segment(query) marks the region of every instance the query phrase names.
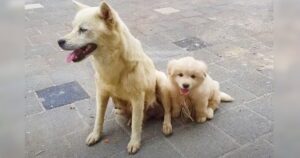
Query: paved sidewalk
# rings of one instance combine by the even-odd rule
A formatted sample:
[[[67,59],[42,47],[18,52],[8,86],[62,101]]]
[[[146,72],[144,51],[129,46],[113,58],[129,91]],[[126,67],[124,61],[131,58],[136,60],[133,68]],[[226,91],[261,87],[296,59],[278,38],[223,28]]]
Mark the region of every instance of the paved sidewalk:
[[[158,70],[166,71],[167,62],[171,59],[190,55],[203,60],[209,64],[209,74],[221,83],[221,89],[231,95],[236,99],[233,103],[222,103],[214,119],[203,124],[185,123],[179,120],[174,121],[174,134],[166,138],[161,131],[161,121],[151,120],[144,125],[142,146],[139,152],[132,157],[155,157],[216,158],[220,157],[225,158],[267,158],[272,157],[274,148],[272,136],[274,123],[273,118],[272,98],[273,94],[273,64],[274,58],[272,49],[273,43],[273,5],[271,0],[256,0],[252,1],[238,0],[191,0],[187,1],[171,0],[162,1],[158,0],[110,0],[111,5],[116,9],[131,31],[134,36],[141,40],[146,53],[152,58]],[[71,21],[75,13],[75,8],[70,0],[26,0],[26,4],[30,4],[25,11],[25,27],[26,41],[25,45],[26,75],[26,157],[59,158],[128,157],[132,156],[127,154],[126,147],[129,140],[130,129],[119,125],[115,122],[112,102],[108,109],[105,124],[103,141],[91,147],[87,147],[84,142],[87,135],[92,130],[95,114],[95,89],[92,67],[88,60],[75,64],[69,64],[65,62],[67,54],[57,46],[56,40],[71,30]],[[84,0],[85,3],[94,6],[99,5],[99,0]]]

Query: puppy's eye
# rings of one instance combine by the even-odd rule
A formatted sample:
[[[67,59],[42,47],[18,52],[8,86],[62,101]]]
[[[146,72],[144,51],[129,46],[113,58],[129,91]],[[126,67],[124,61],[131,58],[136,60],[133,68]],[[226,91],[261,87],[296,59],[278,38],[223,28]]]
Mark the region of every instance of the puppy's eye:
[[[87,29],[80,27],[79,29],[79,33],[83,33],[87,31]]]
[[[193,79],[197,77],[195,75],[191,75],[191,79],[192,77]]]
[[[183,74],[181,73],[178,74],[179,77],[183,77]]]

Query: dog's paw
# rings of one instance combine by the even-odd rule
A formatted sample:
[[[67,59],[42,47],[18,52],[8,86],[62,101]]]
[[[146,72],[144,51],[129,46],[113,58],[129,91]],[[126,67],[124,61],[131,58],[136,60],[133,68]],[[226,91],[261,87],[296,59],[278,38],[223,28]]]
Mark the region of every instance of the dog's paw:
[[[167,136],[171,134],[172,134],[172,125],[168,123],[164,123],[162,128],[162,132]]]
[[[204,123],[206,121],[206,117],[199,117],[195,120],[199,123]]]
[[[101,134],[98,132],[91,132],[88,136],[86,140],[86,144],[89,146],[90,146],[97,143],[100,139],[101,138]]]
[[[139,150],[140,146],[140,141],[135,141],[131,140],[128,145],[127,148],[129,154],[134,154]]]
[[[208,119],[212,119],[214,116],[214,112],[212,108],[208,108],[207,111],[207,117]]]

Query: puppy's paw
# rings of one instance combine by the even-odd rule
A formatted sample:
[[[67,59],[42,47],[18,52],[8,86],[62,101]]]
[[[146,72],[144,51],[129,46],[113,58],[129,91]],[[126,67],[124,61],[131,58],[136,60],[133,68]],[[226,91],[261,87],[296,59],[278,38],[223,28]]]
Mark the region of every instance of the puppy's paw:
[[[199,117],[195,120],[199,123],[204,123],[206,121],[206,117]]]
[[[169,123],[164,123],[162,129],[162,133],[163,131],[164,135],[168,136],[168,135],[172,134],[172,125]]]
[[[91,132],[88,136],[86,140],[86,144],[89,146],[90,146],[97,143],[100,139],[101,137],[101,133],[99,132]]]
[[[214,116],[214,112],[212,108],[208,108],[207,111],[207,117],[208,119],[212,119]]]
[[[127,149],[129,154],[134,154],[139,150],[140,146],[140,141],[130,140],[129,145],[128,143]]]

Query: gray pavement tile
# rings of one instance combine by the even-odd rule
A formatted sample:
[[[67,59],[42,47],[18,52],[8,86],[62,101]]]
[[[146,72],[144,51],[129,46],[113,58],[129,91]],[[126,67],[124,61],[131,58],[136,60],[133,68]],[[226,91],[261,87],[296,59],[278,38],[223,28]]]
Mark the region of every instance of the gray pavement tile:
[[[28,59],[28,64],[35,63],[35,61],[30,61],[34,59],[31,58],[42,58],[45,62],[45,56],[53,55],[53,54],[57,52],[57,50],[51,45],[47,43],[48,44],[43,44],[36,46],[28,48],[25,49],[25,56],[26,62]]]
[[[89,82],[94,82],[94,79],[92,73],[90,72],[94,70],[90,70],[82,63],[78,64],[67,64],[60,66],[56,67],[52,67],[52,69],[48,71],[51,78],[53,81],[53,83],[57,85],[60,84],[73,81],[76,80],[76,81],[89,79],[91,81]]]
[[[242,145],[253,141],[257,138],[271,131],[272,127],[271,123],[265,119],[247,109],[243,107],[238,107],[236,108],[231,110],[215,116],[211,122],[219,128],[235,139],[238,143],[242,144]]]
[[[30,27],[28,28],[27,28],[24,30],[25,34],[23,34],[27,37],[39,34],[41,33],[34,27]]]
[[[245,71],[245,72],[241,74],[234,77],[233,82],[243,88],[249,91],[257,96],[260,96],[264,94],[269,93],[274,91],[273,86],[273,80],[270,79],[263,76],[259,73],[255,71]]]
[[[187,18],[183,18],[181,21],[188,23],[191,26],[197,26],[201,24],[209,22],[209,21],[206,17],[198,16],[191,16],[189,15],[196,14],[202,14],[198,12],[194,12],[190,11],[185,14],[187,15],[183,14],[181,15],[183,16],[187,16]]]
[[[220,66],[216,64],[210,64],[212,65],[208,65],[208,73],[212,78],[214,80],[219,81],[217,82],[221,83],[225,81],[229,81],[228,80],[232,79],[233,73],[223,67]]]
[[[26,20],[24,27],[25,28],[30,28],[40,26],[47,26],[48,24],[46,20],[40,19],[35,19],[27,21]],[[26,16],[30,19],[32,17],[28,16]]]
[[[158,60],[154,61],[154,62],[156,69],[161,71],[165,73],[167,73],[167,68],[168,60]]]
[[[48,64],[46,59],[42,56],[44,55],[34,55],[32,56],[28,56],[25,60],[25,72],[27,76],[33,76],[37,74],[42,73],[45,71],[49,70],[50,69],[50,65]]]
[[[256,112],[264,116],[269,119],[269,120],[274,121],[274,110],[275,108],[272,103],[272,99],[273,95],[271,94],[269,94],[269,95],[261,97],[262,98],[257,99],[246,104],[246,106],[250,108]]]
[[[191,53],[193,57],[199,60],[203,60],[204,62],[208,64],[217,62],[221,60],[222,60],[222,58],[218,56],[217,56],[212,52],[211,52],[206,49],[198,49],[200,50],[192,51]]]
[[[34,92],[30,92],[25,94],[25,103],[26,107],[25,114],[27,116],[29,115],[38,113],[43,111],[43,109],[40,103],[39,102],[37,97],[35,93]]]
[[[71,67],[71,64],[68,64],[66,61],[67,54],[62,52],[61,50],[56,50],[52,52],[50,52],[52,53],[46,56],[44,56],[44,58],[49,66],[50,66],[51,70],[50,70],[49,69],[49,73],[53,73],[50,71],[52,70],[53,71],[58,71],[63,69],[67,69],[64,67]],[[74,73],[76,72],[71,72]]]
[[[186,49],[188,51],[193,51],[207,47],[208,44],[200,39],[196,37],[191,37],[178,41],[176,41],[173,43],[180,47]]]
[[[88,94],[86,93],[78,83],[79,82],[74,81],[72,82],[67,83],[60,85],[51,87],[37,91],[36,92],[39,98],[42,99],[42,103],[44,107],[48,110],[54,108],[68,104],[70,104],[76,101],[84,99],[89,98]]]
[[[225,59],[221,61],[216,63],[217,64],[221,66],[226,68],[228,70],[232,72],[233,74],[232,78],[245,73],[251,71],[255,71],[255,68],[251,65],[249,65],[247,61],[239,59],[240,58],[233,58],[229,59]]]
[[[54,138],[49,138],[49,139],[41,144],[37,147],[32,147],[30,148],[29,149],[27,144],[26,147],[25,158],[58,158],[63,157],[65,158],[70,157],[74,157],[74,156],[70,149],[68,145],[68,142],[63,138],[58,139]],[[31,143],[36,143],[34,142],[27,142],[28,144]]]
[[[269,142],[273,144],[274,144],[274,131],[271,132],[271,133],[267,135],[265,139]]]
[[[71,110],[69,105],[63,107],[57,108],[52,110],[30,116],[26,118],[25,127],[25,138],[26,150],[30,156],[27,157],[35,157],[31,155],[34,155],[42,151],[44,152],[40,154],[40,157],[62,157],[66,154],[68,154],[68,146],[64,139],[64,135],[77,130],[81,129],[86,126],[82,121],[78,115],[76,110]],[[44,155],[53,155],[51,156],[42,156]]]
[[[220,43],[213,45],[212,45],[206,48],[207,49],[211,52],[215,54],[215,55],[224,59],[225,60],[238,60],[243,57],[250,52],[246,49],[239,47],[241,46],[236,45],[231,42],[222,42],[224,43]],[[246,62],[245,60],[244,62]]]
[[[66,136],[67,139],[70,145],[70,150],[74,153],[74,157],[78,157],[83,158],[83,157],[94,158],[105,157],[109,157],[123,150],[125,150],[130,137],[121,129],[114,120],[111,120],[104,123],[104,130],[102,139],[96,144],[90,147],[85,144],[85,140],[89,133],[93,129],[85,129],[78,132],[75,132]]]
[[[137,24],[133,27],[135,28],[130,29],[133,31],[136,30],[140,32],[141,32],[146,35],[151,35],[152,37],[154,33],[155,34],[162,32],[168,28],[161,26],[160,26],[155,23],[143,23],[141,23],[145,21],[143,20],[144,21],[139,21],[141,22],[140,24],[138,20],[136,23]],[[129,28],[131,28],[130,26]]]
[[[38,90],[43,89],[48,87],[53,86],[52,80],[50,78],[48,74],[44,72],[39,72],[41,73],[38,73],[30,75],[25,76],[25,80],[26,88],[27,92],[29,90],[33,91],[31,90]]]
[[[272,146],[268,143],[263,140],[260,140],[256,142],[240,148],[232,152],[225,156],[225,158],[270,158],[274,157],[274,150]]]
[[[205,157],[217,157],[238,147],[238,145],[230,138],[218,130],[207,123],[203,123],[205,124],[192,124],[177,132],[172,135],[171,137],[167,138],[175,147],[178,150],[186,157],[192,158]]]
[[[89,96],[93,98],[94,97],[96,96],[96,87],[94,79],[85,79],[83,80],[78,80],[78,82],[84,89],[89,95]]]
[[[165,140],[160,138],[154,138],[143,144],[139,152],[134,155],[128,155],[127,151],[123,151],[119,153],[112,156],[112,158],[120,158],[118,157],[127,158],[131,157],[134,158],[159,158],[166,157],[179,158],[183,157]]]
[[[190,54],[180,48],[171,43],[167,43],[167,44],[154,47],[148,46],[145,45],[144,48],[146,53],[153,61],[154,62],[159,62],[164,60],[168,60],[167,61],[171,59],[176,58],[182,57],[187,55]]]
[[[216,114],[224,112],[230,109],[241,105],[247,102],[256,98],[256,96],[241,88],[234,84],[234,82],[227,81],[220,84],[220,90],[228,94],[234,98],[235,100],[232,102],[221,102],[220,106],[220,109],[216,111]]]
[[[199,37],[200,38],[204,41],[213,45],[216,44],[224,43],[232,41],[239,41],[240,39],[251,38],[241,30],[240,29],[233,26],[227,25],[226,24],[215,21],[209,21],[209,22],[197,25],[197,28],[198,30],[195,36]]]
[[[57,44],[57,39],[59,39],[59,36],[57,34],[53,33],[49,34],[40,34],[29,37],[28,38],[32,45],[35,46],[46,44]]]
[[[74,104],[81,115],[85,121],[85,122],[91,126],[95,125],[94,124],[96,112],[96,102],[95,98],[88,98],[90,99],[79,100],[81,101],[76,101]],[[105,117],[106,120],[109,120],[114,118],[114,106],[111,100],[111,98],[108,103],[108,104]]]
[[[198,31],[198,27],[196,26],[192,27],[194,26],[190,26],[188,27],[181,28],[175,29],[169,29],[165,31],[162,35],[166,37],[168,39],[172,41],[176,41],[186,39],[184,38],[195,36],[195,35]]]

